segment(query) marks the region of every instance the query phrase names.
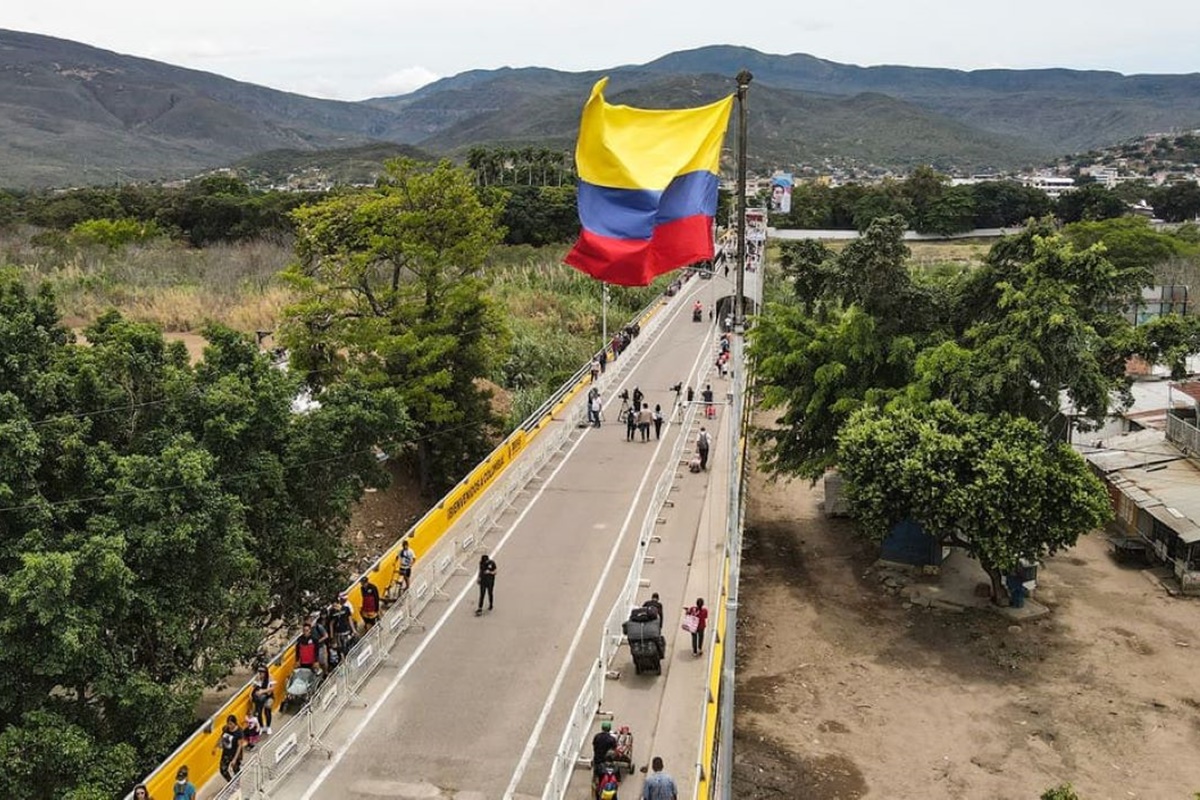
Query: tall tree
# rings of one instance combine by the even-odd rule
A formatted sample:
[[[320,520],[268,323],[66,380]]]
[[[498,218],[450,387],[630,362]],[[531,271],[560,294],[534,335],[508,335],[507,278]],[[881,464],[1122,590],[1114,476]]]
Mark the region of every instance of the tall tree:
[[[300,417],[289,410],[299,382],[278,371],[249,341],[230,331],[212,328],[206,358],[193,368],[182,346],[169,345],[151,328],[108,313],[86,331],[90,346],[76,345],[60,323],[49,292],[28,295],[14,274],[0,273],[0,527],[0,764],[0,796],[40,798],[119,796],[138,773],[156,763],[192,724],[199,692],[256,650],[268,618],[302,611],[304,590],[329,591],[339,578],[337,534],[364,486],[384,483],[371,447],[403,434],[402,417],[390,390],[355,393],[340,387],[322,394],[320,407]]]
[[[1107,491],[1080,456],[1065,444],[1051,442],[1034,422],[1005,415],[967,414],[942,400],[919,409],[896,409],[884,412],[868,407],[854,416],[838,436],[838,465],[848,484],[847,493],[862,531],[880,542],[899,521],[914,520],[944,545],[960,547],[977,559],[992,579],[993,597],[999,603],[1005,596],[1002,577],[1015,571],[1022,560],[1036,560],[1074,544],[1079,536],[1103,524],[1113,515]]]
[[[491,449],[500,422],[490,407],[490,392],[479,383],[496,372],[505,351],[507,331],[497,306],[486,296],[485,258],[504,235],[498,223],[500,207],[483,204],[468,172],[444,162],[430,168],[405,159],[388,162],[385,175],[373,190],[334,197],[296,212],[298,262],[285,274],[302,297],[288,312],[283,338],[314,383],[326,384],[351,367],[376,384],[394,387],[402,398],[418,435],[406,449],[415,457],[423,489],[431,492],[449,486]]]

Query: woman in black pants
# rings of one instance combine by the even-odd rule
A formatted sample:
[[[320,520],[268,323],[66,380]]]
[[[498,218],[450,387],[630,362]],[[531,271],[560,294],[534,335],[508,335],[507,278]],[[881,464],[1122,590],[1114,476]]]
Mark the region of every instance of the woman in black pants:
[[[497,567],[495,561],[489,558],[488,554],[482,554],[479,564],[479,572],[477,582],[479,586],[479,598],[476,612],[477,616],[482,614],[485,595],[488,601],[488,609],[492,611],[494,600],[494,586]]]

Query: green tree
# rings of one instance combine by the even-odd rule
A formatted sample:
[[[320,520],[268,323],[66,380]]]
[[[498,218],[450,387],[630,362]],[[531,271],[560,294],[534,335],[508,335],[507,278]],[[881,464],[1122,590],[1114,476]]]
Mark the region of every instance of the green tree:
[[[1200,185],[1190,181],[1171,184],[1154,191],[1149,199],[1158,217],[1169,222],[1184,222],[1194,220],[1200,217]]]
[[[836,435],[854,411],[865,406],[882,406],[910,382],[916,346],[910,337],[884,337],[877,320],[856,306],[824,323],[815,321],[794,304],[770,304],[749,335],[761,408],[781,410],[776,424],[756,431],[756,440],[763,448],[763,466],[772,473],[794,475],[815,480],[836,463]]]
[[[289,310],[283,336],[314,383],[330,383],[339,372],[353,367],[373,383],[398,390],[418,435],[408,450],[415,457],[423,490],[432,491],[449,486],[491,449],[500,422],[489,406],[490,393],[478,381],[496,373],[506,350],[508,333],[496,306],[485,293],[488,285],[483,267],[488,254],[504,235],[497,223],[501,209],[481,202],[470,174],[445,162],[429,168],[404,159],[387,163],[386,175],[372,191],[337,196],[296,212],[298,262],[285,274],[302,298]]]
[[[901,408],[885,411],[868,407],[855,414],[838,436],[838,466],[847,481],[847,494],[862,532],[880,542],[900,521],[913,520],[945,546],[961,547],[978,561],[991,578],[994,598],[999,603],[1005,596],[1002,577],[1015,571],[1023,560],[1037,560],[1075,543],[1079,536],[1106,522],[1112,513],[1107,491],[1080,456],[1064,443],[1051,443],[1044,432],[1029,420],[1002,415],[966,414],[943,400],[918,409]]]
[[[780,249],[780,267],[784,274],[791,282],[795,296],[803,305],[806,314],[812,314],[817,302],[827,296],[833,276],[833,267],[834,252],[818,240],[812,239],[803,239],[794,241],[784,241]]]
[[[969,186],[946,187],[934,200],[930,201],[918,217],[917,230],[923,233],[932,233],[942,235],[948,235],[970,231],[975,227],[975,219],[976,213],[973,188]]]
[[[383,389],[366,392],[347,382],[321,395],[319,407],[300,417],[289,410],[299,382],[274,368],[248,340],[228,330],[211,328],[205,359],[193,368],[182,346],[166,346],[159,331],[109,313],[86,331],[90,346],[77,346],[59,322],[48,290],[31,296],[12,272],[0,274],[0,464],[0,762],[0,795],[20,797],[111,797],[165,755],[191,725],[199,692],[257,649],[265,622],[278,616],[293,619],[303,608],[305,589],[327,592],[339,581],[337,535],[364,486],[384,483],[371,449],[405,433],[396,393]]]
[[[1104,220],[1121,216],[1126,213],[1126,205],[1119,196],[1102,186],[1092,182],[1060,196],[1056,205],[1056,215],[1063,223]]]
[[[1070,783],[1064,783],[1046,790],[1040,795],[1040,800],[1082,800]]]

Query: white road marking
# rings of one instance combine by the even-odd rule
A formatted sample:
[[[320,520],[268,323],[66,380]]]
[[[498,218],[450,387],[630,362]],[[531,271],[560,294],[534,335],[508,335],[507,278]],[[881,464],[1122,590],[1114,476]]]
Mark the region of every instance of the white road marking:
[[[548,696],[504,795],[504,800],[512,800],[528,766],[574,657],[587,625],[617,556],[629,530],[629,525],[658,459],[661,450],[667,439],[657,440],[654,453],[647,466],[618,535],[614,542],[603,571],[596,583],[595,588]],[[698,354],[692,368],[694,372],[705,354],[706,341]],[[657,509],[649,508],[644,512],[646,517],[657,513]]]

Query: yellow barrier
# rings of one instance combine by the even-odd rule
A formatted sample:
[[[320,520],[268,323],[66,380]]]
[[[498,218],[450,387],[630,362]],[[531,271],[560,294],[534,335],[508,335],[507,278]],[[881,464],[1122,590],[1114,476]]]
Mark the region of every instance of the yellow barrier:
[[[504,472],[518,455],[553,417],[549,413],[532,432],[519,429],[512,434],[401,538],[394,543],[366,573],[381,592],[390,585],[398,570],[399,554],[403,540],[407,538],[418,559],[434,547],[455,520],[471,507]],[[144,781],[152,797],[170,797],[176,773],[181,766],[188,766],[190,781],[201,787],[218,774],[220,753],[215,753],[226,717],[232,713],[241,721],[251,709],[251,685],[247,684]],[[286,683],[295,665],[294,642],[289,642],[287,648],[273,659],[270,669],[276,684],[276,708],[280,707],[285,696]],[[361,586],[356,582],[345,591],[356,619],[361,621]],[[582,381],[567,394],[573,398],[582,386]]]
[[[708,687],[704,717],[702,748],[701,746],[702,766],[695,793],[696,798],[710,798],[714,777],[714,757],[720,699],[721,676],[725,658],[732,655],[725,652],[726,599],[728,595],[729,585],[730,560],[728,554],[724,560],[722,584],[715,628],[719,635],[711,644],[712,650],[711,666],[708,678]]]
[[[590,375],[580,380],[566,392],[560,401],[529,430],[517,429],[393,545],[367,570],[373,583],[382,592],[390,585],[397,571],[401,544],[406,537],[418,559],[434,547],[453,523],[477,501],[539,433],[590,383]],[[190,781],[201,787],[218,774],[219,754],[214,754],[226,716],[233,714],[242,721],[252,706],[250,700],[252,686],[248,683],[144,781],[152,797],[169,797],[178,767],[188,765]],[[286,683],[295,665],[294,642],[290,642],[284,652],[275,657],[270,668],[276,683],[276,709],[282,704]],[[356,581],[346,592],[356,620],[360,621],[361,591]],[[659,303],[648,309],[638,320],[639,326],[658,313],[663,304]]]

